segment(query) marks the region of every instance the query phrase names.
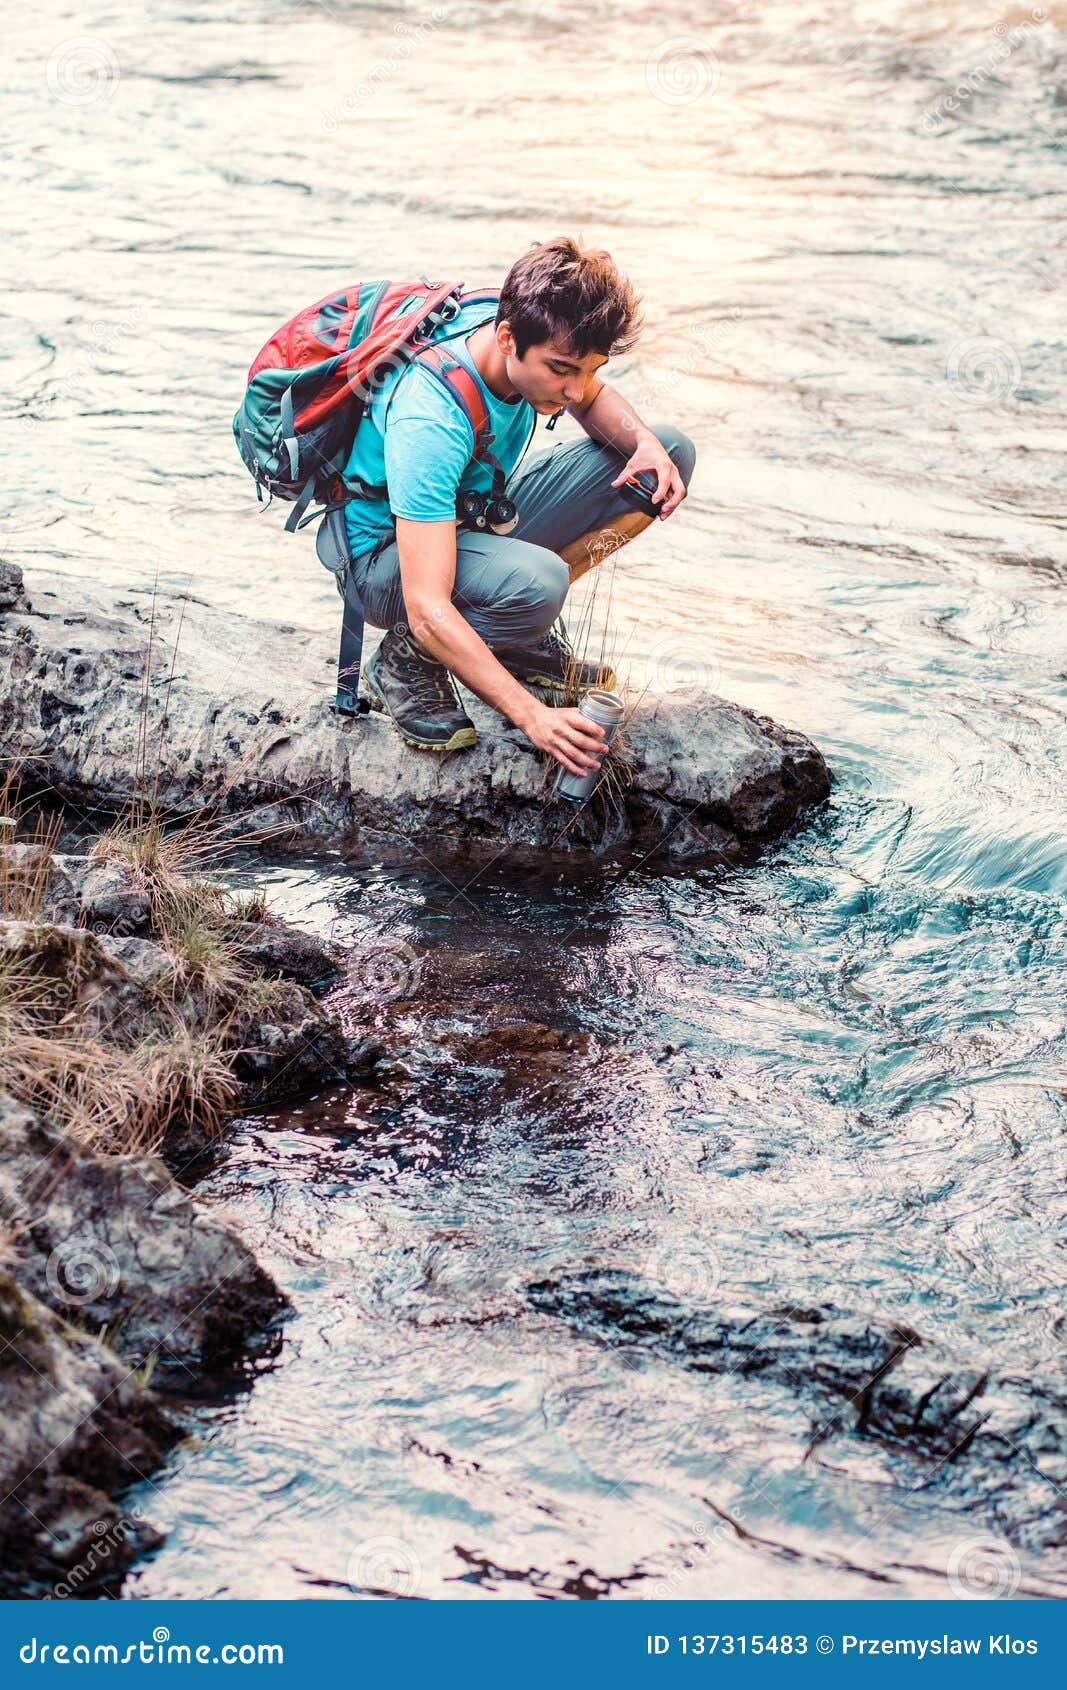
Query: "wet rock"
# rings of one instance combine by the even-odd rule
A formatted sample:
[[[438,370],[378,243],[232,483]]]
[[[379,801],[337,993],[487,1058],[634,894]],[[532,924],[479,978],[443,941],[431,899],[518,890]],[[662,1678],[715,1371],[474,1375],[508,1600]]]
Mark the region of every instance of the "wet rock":
[[[241,963],[268,976],[291,979],[315,991],[324,991],[339,972],[343,959],[337,948],[319,937],[270,917],[262,922],[241,922],[233,924],[227,934]]]
[[[349,1044],[339,1022],[324,1012],[307,990],[293,982],[272,982],[272,990],[246,996],[240,1021],[233,1026],[232,1035],[236,1049],[235,1072],[253,1102],[260,1103],[304,1091],[348,1075]]]
[[[518,1064],[525,1078],[553,1075],[568,1072],[575,1058],[589,1056],[594,1042],[589,1034],[553,1028],[536,1022],[523,1021],[500,1024],[476,1033],[452,1031],[443,1035],[438,1042],[465,1064],[499,1069],[508,1073]]]
[[[627,1272],[593,1268],[559,1280],[539,1282],[528,1289],[531,1303],[620,1348],[662,1355],[696,1373],[723,1374],[789,1387],[812,1417],[812,1450],[841,1435],[877,1439],[911,1468],[918,1462],[929,1490],[970,1510],[985,1508],[988,1517],[1009,1539],[1033,1550],[1067,1546],[1067,1388],[1050,1388],[1028,1379],[1000,1376],[958,1358],[910,1328],[831,1308],[764,1307],[723,1302],[721,1309],[684,1304]],[[910,1469],[905,1485],[919,1483]]]
[[[347,1036],[345,1043],[345,1063],[346,1077],[350,1079],[365,1079],[372,1075],[386,1057],[386,1047],[380,1039],[372,1036],[361,1037]]]
[[[120,1514],[106,1493],[136,1482],[157,1467],[177,1434],[173,1421],[116,1355],[95,1337],[69,1327],[0,1268],[0,1594],[24,1594],[28,1581],[64,1582],[76,1589],[92,1589],[101,1563],[101,1539],[110,1533],[106,1564],[109,1571],[120,1570],[159,1537],[146,1522],[131,1516],[119,1530]]]
[[[22,569],[17,565],[0,560],[0,612],[13,611],[29,611],[30,601],[24,590]]]
[[[155,1354],[164,1361],[206,1360],[233,1352],[275,1320],[285,1304],[275,1285],[237,1235],[174,1181],[157,1158],[99,1154],[79,1146],[12,1100],[0,1095],[0,1228],[13,1234],[11,1268],[22,1285],[61,1316],[92,1330],[108,1329],[115,1347],[133,1364]]]
[[[514,847],[519,853],[635,853],[665,861],[731,862],[787,829],[829,793],[829,774],[818,750],[803,736],[708,693],[689,689],[642,700],[629,727],[633,783],[574,812],[549,800],[550,771],[524,738],[476,699],[468,704],[480,735],[477,747],[456,757],[434,758],[405,747],[382,715],[341,720],[332,712],[333,678],[327,665],[334,641],[165,596],[156,600],[152,660],[164,682],[181,612],[185,613],[173,685],[148,686],[145,725],[154,760],[159,751],[158,801],[186,812],[214,798],[237,831],[288,822],[303,840],[332,844],[355,837],[366,846],[429,841],[434,861]],[[149,628],[132,610],[116,611],[99,588],[80,582],[81,621],[72,629],[64,620],[67,598],[43,577],[34,583],[32,612],[15,603],[0,615],[0,718],[11,753],[62,797],[122,807],[134,790]],[[235,692],[232,678],[238,661],[243,685]]]

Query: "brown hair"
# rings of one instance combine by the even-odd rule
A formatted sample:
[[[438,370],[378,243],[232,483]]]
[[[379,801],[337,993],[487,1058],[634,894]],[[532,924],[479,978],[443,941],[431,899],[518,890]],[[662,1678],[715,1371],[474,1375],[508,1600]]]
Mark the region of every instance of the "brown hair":
[[[607,356],[628,351],[636,342],[641,329],[640,302],[630,283],[620,275],[610,255],[604,251],[583,251],[571,237],[562,236],[535,245],[512,265],[502,287],[496,322],[508,321],[521,358],[531,345],[552,341],[580,358],[592,352]]]

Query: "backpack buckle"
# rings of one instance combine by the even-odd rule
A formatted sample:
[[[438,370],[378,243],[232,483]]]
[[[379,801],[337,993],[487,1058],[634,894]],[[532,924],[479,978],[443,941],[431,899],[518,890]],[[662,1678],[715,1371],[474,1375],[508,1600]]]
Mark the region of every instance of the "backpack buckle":
[[[329,706],[330,711],[338,715],[356,718],[369,714],[372,708],[370,699],[362,694],[355,695],[338,691],[335,699]]]

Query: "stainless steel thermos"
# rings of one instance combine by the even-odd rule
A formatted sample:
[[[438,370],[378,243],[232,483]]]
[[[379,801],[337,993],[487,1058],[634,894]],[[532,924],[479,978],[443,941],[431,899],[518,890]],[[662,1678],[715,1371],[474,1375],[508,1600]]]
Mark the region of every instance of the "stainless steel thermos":
[[[625,714],[625,706],[622,699],[615,693],[594,688],[584,696],[579,706],[579,712],[605,729],[604,750],[610,744]],[[593,768],[582,775],[574,775],[561,766],[553,790],[554,796],[579,805],[591,796],[601,777],[602,769]]]

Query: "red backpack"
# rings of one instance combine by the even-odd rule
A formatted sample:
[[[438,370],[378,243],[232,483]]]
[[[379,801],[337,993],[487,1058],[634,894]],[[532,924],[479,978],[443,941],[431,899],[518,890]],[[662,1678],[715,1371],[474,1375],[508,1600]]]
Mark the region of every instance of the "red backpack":
[[[424,277],[419,284],[379,281],[351,284],[299,312],[271,336],[250,367],[245,395],[234,417],[233,430],[240,455],[256,482],[257,499],[278,497],[295,505],[284,527],[290,533],[312,518],[304,515],[313,500],[324,504],[327,522],[344,524],[339,508],[353,497],[386,497],[388,488],[347,483],[344,472],[360,422],[381,383],[403,363],[417,361],[443,385],[469,420],[474,439],[473,459],[486,459],[503,485],[500,468],[490,449],[493,438],[481,389],[467,367],[428,339],[471,301],[485,301],[489,321],[498,306],[498,291],[463,291],[462,284],[431,283]],[[370,705],[357,691],[365,620],[351,568],[347,566],[347,539],[341,536],[345,567],[336,572],[344,600],[335,709],[346,714],[362,714]]]
[[[353,284],[302,310],[273,334],[250,366],[245,395],[234,417],[233,430],[239,452],[255,480],[259,499],[264,493],[296,504],[285,526],[290,532],[299,527],[310,502],[337,503],[372,490],[345,485],[343,474],[361,420],[381,383],[403,363],[419,357],[450,393],[470,420],[475,440],[474,457],[487,456],[491,436],[481,391],[465,367],[448,357],[426,356],[431,334],[455,317],[462,305],[484,300],[488,316],[494,315],[499,293],[487,290],[464,292],[461,284],[432,284],[424,279],[416,284],[379,281]]]

